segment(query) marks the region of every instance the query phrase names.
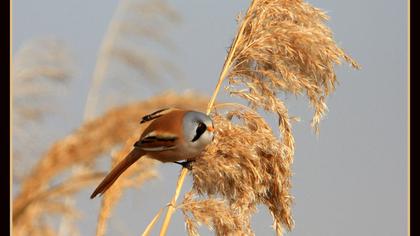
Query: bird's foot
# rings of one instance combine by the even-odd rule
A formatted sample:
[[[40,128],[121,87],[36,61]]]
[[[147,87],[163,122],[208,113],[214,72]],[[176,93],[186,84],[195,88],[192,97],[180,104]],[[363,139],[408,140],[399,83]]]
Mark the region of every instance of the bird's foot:
[[[191,171],[192,169],[192,162],[193,162],[191,159],[190,161],[178,162],[173,162],[180,165],[184,168],[186,168]]]

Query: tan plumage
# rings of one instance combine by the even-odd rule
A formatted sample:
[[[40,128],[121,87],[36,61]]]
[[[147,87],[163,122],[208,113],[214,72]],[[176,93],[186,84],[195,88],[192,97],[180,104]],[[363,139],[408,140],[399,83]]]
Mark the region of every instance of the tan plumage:
[[[135,143],[133,149],[104,179],[95,190],[89,198],[93,198],[99,194],[105,193],[124,171],[144,155],[162,162],[174,162],[182,160],[193,160],[212,139],[213,135],[213,125],[211,119],[202,113],[197,112],[172,108],[173,109],[163,109],[143,117],[140,123],[152,121],[148,127],[144,131],[141,135],[139,140]],[[199,122],[207,129],[199,134],[198,133]],[[196,142],[192,137],[198,135],[197,141],[201,137],[201,142]],[[184,134],[187,129],[188,135]],[[211,134],[204,135],[206,132]]]
[[[98,186],[95,190],[90,197],[90,198],[94,198],[97,194],[102,194],[109,189],[109,188],[126,169],[133,164],[141,157],[145,154],[145,151],[144,151],[139,148],[135,148],[110,172]]]

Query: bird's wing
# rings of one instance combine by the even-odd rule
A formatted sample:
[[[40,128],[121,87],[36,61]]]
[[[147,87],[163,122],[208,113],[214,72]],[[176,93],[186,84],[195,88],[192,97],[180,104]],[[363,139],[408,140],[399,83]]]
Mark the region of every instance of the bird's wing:
[[[164,108],[159,110],[158,110],[150,114],[146,115],[141,118],[140,124],[153,120],[162,116],[166,114],[175,110],[180,110],[176,108]]]
[[[174,108],[173,108],[168,111],[165,111],[165,115],[158,115],[160,116],[153,119],[155,119],[144,131],[140,139],[134,146],[146,151],[161,151],[175,149],[183,138],[183,118],[186,111]],[[160,114],[161,113],[157,113],[152,116]]]
[[[170,133],[163,133],[151,132],[140,140],[135,143],[134,146],[143,150],[148,151],[159,151],[170,150],[176,148],[176,143],[178,138],[177,136]]]

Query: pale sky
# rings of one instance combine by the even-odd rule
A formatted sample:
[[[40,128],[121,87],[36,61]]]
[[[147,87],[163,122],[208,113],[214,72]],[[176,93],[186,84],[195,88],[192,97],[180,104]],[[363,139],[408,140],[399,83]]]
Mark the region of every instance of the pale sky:
[[[338,89],[328,100],[329,112],[321,124],[321,133],[317,138],[310,129],[311,111],[304,99],[289,98],[286,102],[292,115],[300,116],[302,121],[294,125],[293,131],[296,139],[296,151],[293,167],[292,192],[295,198],[293,213],[296,225],[294,230],[286,235],[312,236],[334,236],[407,235],[407,5],[406,1],[382,0],[327,1],[311,0],[311,4],[326,11],[331,18],[328,24],[334,33],[335,40],[363,67],[359,72],[346,65],[337,67]],[[77,75],[60,101],[66,104],[66,119],[50,121],[55,133],[47,135],[50,141],[64,136],[79,126],[82,121],[84,104],[98,48],[118,1],[46,0],[13,0],[13,50],[18,49],[25,41],[46,36],[53,36],[64,41],[72,51],[77,61]],[[171,4],[179,11],[183,21],[169,33],[177,49],[168,58],[177,64],[190,88],[209,94],[214,88],[228,48],[236,29],[235,16],[249,5],[249,1],[232,0],[228,1],[200,0],[187,1],[171,0]],[[166,164],[159,167],[160,178],[147,183],[139,190],[130,190],[124,193],[109,223],[107,235],[139,235],[157,211],[169,201],[173,193],[179,169],[176,165]],[[77,206],[84,210],[83,218],[78,223],[82,235],[94,235],[100,199],[89,200],[91,188],[77,195]],[[271,228],[272,220],[266,209],[261,207],[260,212],[253,217],[253,225],[256,235],[275,235]],[[168,235],[185,235],[182,213],[176,212],[169,228]],[[140,90],[138,99],[146,99],[151,93],[171,89],[182,91],[182,87],[172,84],[163,84],[151,91]],[[184,192],[192,186],[189,178],[183,188]],[[202,226],[203,235],[213,235]]]

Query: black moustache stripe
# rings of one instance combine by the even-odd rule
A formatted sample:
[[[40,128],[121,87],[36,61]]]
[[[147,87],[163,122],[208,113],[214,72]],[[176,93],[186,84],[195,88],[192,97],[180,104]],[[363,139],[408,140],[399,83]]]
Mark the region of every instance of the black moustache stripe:
[[[196,130],[196,134],[192,140],[190,141],[194,142],[199,139],[206,130],[207,128],[205,124],[201,123],[200,122]]]

